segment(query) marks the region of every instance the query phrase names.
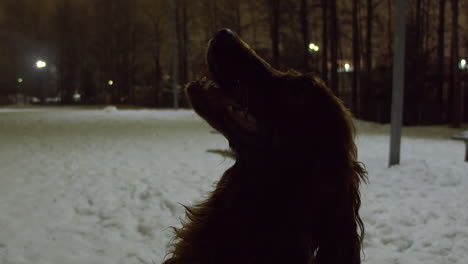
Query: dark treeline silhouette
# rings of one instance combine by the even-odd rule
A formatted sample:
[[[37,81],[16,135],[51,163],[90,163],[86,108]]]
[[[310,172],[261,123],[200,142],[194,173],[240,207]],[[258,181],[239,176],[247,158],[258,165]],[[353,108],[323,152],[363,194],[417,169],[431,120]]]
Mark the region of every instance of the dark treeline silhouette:
[[[259,54],[281,70],[296,70],[320,75],[334,92],[351,108],[357,117],[380,122],[389,122],[390,108],[394,5],[392,0],[262,0],[258,1],[240,0],[25,0],[1,0],[0,8],[0,104],[12,103],[20,96],[27,101],[34,97],[41,102],[59,102],[63,104],[121,104],[160,107],[188,106],[181,91],[185,83],[206,74],[204,57],[207,41],[220,28],[228,27],[239,33]],[[408,0],[404,124],[451,123],[454,127],[467,120],[468,97],[467,84],[467,70],[462,67],[462,59],[468,57],[468,37],[467,16],[468,0]],[[44,60],[48,65],[41,69],[35,66],[37,60]]]

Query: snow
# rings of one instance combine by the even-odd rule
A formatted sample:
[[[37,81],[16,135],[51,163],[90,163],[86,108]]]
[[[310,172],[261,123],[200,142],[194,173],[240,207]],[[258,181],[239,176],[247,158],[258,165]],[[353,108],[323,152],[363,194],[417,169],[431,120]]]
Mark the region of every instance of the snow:
[[[105,108],[104,106],[104,111],[109,112],[117,111],[118,110],[116,106],[106,106]]]
[[[184,212],[182,204],[190,204],[203,198],[226,168],[232,165],[232,160],[206,150],[222,150],[228,147],[226,140],[217,134],[192,111],[148,110],[120,110],[112,106],[99,109],[81,108],[0,108],[0,264],[50,264],[115,263],[119,264],[160,263],[164,258],[172,236],[170,227],[179,225]],[[362,186],[362,215],[366,228],[364,263],[396,263],[423,264],[466,263],[468,257],[468,163],[463,162],[465,143],[450,139],[451,135],[462,131],[441,126],[404,128],[401,165],[388,168],[389,126],[357,121],[359,156],[368,168],[370,183]]]

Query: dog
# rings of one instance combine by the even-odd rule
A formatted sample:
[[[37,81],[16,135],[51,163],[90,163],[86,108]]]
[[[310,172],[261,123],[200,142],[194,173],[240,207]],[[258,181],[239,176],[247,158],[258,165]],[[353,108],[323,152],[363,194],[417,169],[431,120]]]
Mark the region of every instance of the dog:
[[[273,264],[277,263],[306,264],[360,264],[364,230],[364,226],[359,214],[360,202],[359,185],[368,178],[364,165],[357,161],[357,149],[354,142],[354,128],[351,114],[318,77],[292,72],[280,72],[257,55],[236,33],[228,29],[222,29],[210,40],[207,52],[207,64],[211,76],[188,84],[186,88],[186,93],[195,111],[214,128],[224,135],[235,155],[235,164],[225,172],[208,198],[194,207],[186,207],[186,219],[181,228],[175,228],[175,237],[171,245],[171,250],[164,264]]]

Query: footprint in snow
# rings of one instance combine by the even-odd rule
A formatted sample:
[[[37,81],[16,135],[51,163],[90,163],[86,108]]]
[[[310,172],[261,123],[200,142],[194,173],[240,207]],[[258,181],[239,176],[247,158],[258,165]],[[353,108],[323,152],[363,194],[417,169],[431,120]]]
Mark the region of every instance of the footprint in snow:
[[[163,198],[161,201],[161,208],[164,209],[166,208],[169,209],[169,210],[172,215],[176,215],[177,214],[177,210],[182,206],[179,204],[174,203],[168,200]]]
[[[403,236],[399,236],[397,237],[382,238],[381,240],[381,243],[385,245],[392,245],[396,247],[399,252],[404,252],[410,248],[413,244],[413,241]]]

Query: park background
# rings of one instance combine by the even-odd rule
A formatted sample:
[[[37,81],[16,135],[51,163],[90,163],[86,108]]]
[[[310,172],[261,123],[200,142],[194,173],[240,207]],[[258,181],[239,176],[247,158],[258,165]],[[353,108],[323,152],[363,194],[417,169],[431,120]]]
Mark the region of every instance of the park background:
[[[362,204],[360,212],[366,228],[363,251],[363,263],[396,264],[466,264],[468,256],[468,163],[464,161],[465,143],[451,138],[467,130],[467,53],[468,45],[467,0],[407,0],[403,121],[400,163],[389,167],[393,48],[395,40],[395,1],[389,0],[121,0],[0,0],[0,264],[160,264],[166,256],[173,235],[171,226],[179,226],[184,216],[184,205],[191,205],[203,199],[223,173],[234,162],[228,154],[229,143],[191,110],[181,90],[186,82],[200,77],[206,72],[204,60],[207,43],[214,32],[225,27],[233,29],[263,57],[279,69],[313,73],[321,76],[352,111],[355,117],[359,158],[369,171],[369,182],[361,186]]]
[[[258,1],[236,0],[132,0],[2,0],[0,6],[0,104],[22,103],[61,104],[113,104],[164,108],[189,106],[180,89],[188,82],[206,74],[204,57],[208,40],[220,28],[228,27],[235,31],[263,57],[274,66],[284,71],[291,70],[314,73],[322,77],[333,91],[342,99],[358,118],[380,122],[389,122],[392,80],[393,47],[395,36],[393,25],[396,3],[392,0],[264,0]],[[404,110],[404,124],[408,125],[452,123],[455,127],[467,120],[467,98],[468,20],[468,0],[409,0],[407,4]],[[46,63],[45,68],[37,67],[37,61]]]

